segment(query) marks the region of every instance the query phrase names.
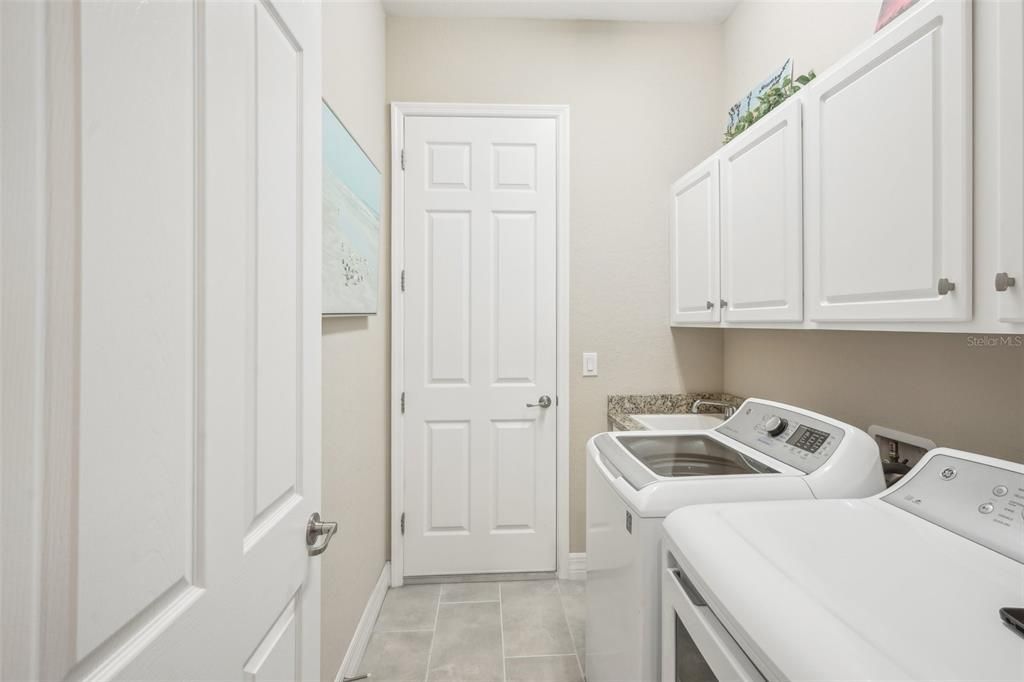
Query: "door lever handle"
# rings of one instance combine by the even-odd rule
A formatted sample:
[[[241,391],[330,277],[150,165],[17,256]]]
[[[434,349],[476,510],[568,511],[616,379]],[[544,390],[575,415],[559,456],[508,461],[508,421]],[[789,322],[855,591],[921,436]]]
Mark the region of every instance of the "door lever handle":
[[[526,406],[529,407],[534,407],[549,408],[552,404],[552,399],[548,395],[544,395],[539,398],[538,403],[527,403]]]
[[[307,524],[306,535],[307,551],[309,556],[317,556],[323,553],[327,548],[331,539],[336,533],[339,525],[335,522],[322,522],[319,513],[315,512],[310,517]]]

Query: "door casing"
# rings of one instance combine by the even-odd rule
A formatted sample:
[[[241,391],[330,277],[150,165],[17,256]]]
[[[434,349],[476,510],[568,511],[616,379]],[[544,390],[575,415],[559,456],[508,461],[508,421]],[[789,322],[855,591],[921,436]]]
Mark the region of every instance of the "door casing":
[[[391,106],[391,358],[391,447],[391,585],[397,587],[404,583],[404,549],[401,523],[404,501],[404,425],[401,398],[404,388],[404,303],[402,286],[405,234],[404,212],[405,178],[402,169],[402,151],[405,145],[404,122],[407,117],[474,117],[554,119],[556,126],[556,268],[556,539],[556,564],[558,577],[568,578],[569,549],[569,227],[569,105],[497,105],[394,102]]]

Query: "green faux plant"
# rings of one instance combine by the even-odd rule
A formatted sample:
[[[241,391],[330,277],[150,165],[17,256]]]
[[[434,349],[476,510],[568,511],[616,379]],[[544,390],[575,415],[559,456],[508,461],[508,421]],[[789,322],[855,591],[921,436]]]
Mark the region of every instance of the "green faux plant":
[[[795,80],[787,75],[781,82],[766,89],[761,95],[756,106],[744,113],[736,123],[726,129],[723,143],[729,142],[781,104],[816,77],[815,71],[811,70],[805,74],[798,76]]]

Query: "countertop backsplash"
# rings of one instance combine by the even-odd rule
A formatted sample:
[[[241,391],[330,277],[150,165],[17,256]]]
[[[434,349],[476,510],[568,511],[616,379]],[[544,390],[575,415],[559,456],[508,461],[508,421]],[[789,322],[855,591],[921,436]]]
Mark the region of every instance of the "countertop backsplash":
[[[682,394],[629,394],[608,396],[608,430],[646,430],[643,426],[632,419],[632,415],[649,414],[678,414],[689,413],[694,402],[701,399],[727,401],[738,407],[743,402],[744,398],[725,393],[712,393],[695,392]],[[718,412],[718,408],[711,407],[701,412]]]

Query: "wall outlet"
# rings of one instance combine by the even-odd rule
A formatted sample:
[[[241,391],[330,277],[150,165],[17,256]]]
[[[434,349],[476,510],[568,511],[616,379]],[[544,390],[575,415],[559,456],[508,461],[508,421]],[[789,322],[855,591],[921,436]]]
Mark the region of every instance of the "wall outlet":
[[[588,377],[598,376],[598,362],[597,353],[589,352],[591,353],[583,353],[583,376]]]

